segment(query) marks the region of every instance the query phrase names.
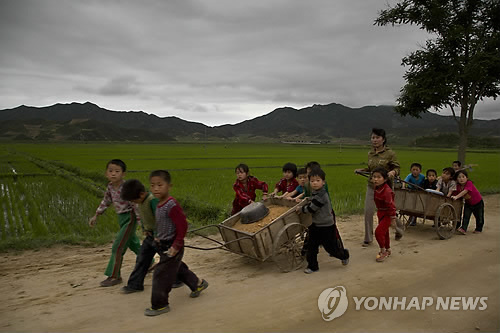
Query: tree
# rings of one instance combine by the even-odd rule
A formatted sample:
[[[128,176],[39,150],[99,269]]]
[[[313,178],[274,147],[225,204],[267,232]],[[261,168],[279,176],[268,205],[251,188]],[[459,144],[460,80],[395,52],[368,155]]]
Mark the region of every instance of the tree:
[[[418,26],[431,35],[425,46],[402,59],[402,65],[408,68],[404,75],[405,83],[397,100],[398,104],[395,109],[398,113],[419,118],[422,113],[427,112],[432,108],[439,111],[445,108],[450,108],[457,123],[459,138],[458,160],[465,162],[468,134],[473,122],[474,111],[477,102],[486,98],[496,99],[500,92],[500,0],[403,0],[381,11],[374,24],[381,26],[407,24]]]

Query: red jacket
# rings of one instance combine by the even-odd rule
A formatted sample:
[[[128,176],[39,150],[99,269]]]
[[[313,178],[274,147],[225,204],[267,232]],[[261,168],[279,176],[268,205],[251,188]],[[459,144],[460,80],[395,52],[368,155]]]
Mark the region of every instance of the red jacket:
[[[268,192],[268,186],[264,181],[259,181],[256,177],[252,176],[248,176],[246,186],[238,180],[235,181],[233,188],[236,194],[235,201],[240,207],[244,207],[248,205],[251,201],[255,201],[256,195],[255,190],[259,189],[266,193]]]
[[[377,215],[380,216],[392,216],[390,217],[396,216],[396,209],[394,199],[394,193],[391,188],[387,183],[380,186],[375,188],[374,193],[374,199],[376,206],[378,210]]]
[[[292,178],[289,184],[286,178],[282,178],[276,185],[275,188],[279,189],[278,190],[278,192],[282,192],[283,194],[289,192],[293,192],[299,184],[296,178]]]

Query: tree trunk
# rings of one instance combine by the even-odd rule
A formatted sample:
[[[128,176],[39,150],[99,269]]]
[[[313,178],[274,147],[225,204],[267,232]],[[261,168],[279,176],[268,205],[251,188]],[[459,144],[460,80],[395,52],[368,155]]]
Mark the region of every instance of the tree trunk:
[[[457,160],[458,160],[463,164],[461,165],[465,165],[466,159],[466,153],[468,138],[469,127],[467,121],[467,112],[464,112],[462,108],[461,116],[459,122],[459,142],[458,155]]]

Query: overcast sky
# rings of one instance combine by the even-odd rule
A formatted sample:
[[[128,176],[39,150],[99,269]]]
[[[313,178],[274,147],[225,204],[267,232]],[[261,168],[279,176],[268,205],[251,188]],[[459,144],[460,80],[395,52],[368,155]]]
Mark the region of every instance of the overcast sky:
[[[186,120],[201,122],[208,125],[235,123],[262,115],[282,106],[300,108],[314,104],[338,103],[351,107],[370,105],[393,105],[404,82],[401,58],[418,48],[428,36],[413,26],[381,27],[372,25],[379,11],[386,7],[387,0],[288,0],[197,0],[117,1],[0,0],[0,109],[11,108],[21,105],[44,106],[60,103],[89,101],[109,110],[138,110],[164,117],[174,115]],[[500,117],[498,101],[488,100],[477,105],[476,118],[489,119]]]

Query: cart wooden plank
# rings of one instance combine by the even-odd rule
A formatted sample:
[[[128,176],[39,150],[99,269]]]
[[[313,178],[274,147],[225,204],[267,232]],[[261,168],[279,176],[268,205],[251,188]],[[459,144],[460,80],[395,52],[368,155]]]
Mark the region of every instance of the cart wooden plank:
[[[445,203],[451,204],[457,213],[457,216],[461,217],[462,209],[462,202],[437,194],[425,191],[404,189],[394,188],[395,196],[395,204],[396,208],[402,214],[427,218],[428,219],[434,219],[439,207]]]
[[[288,224],[293,223],[300,223],[307,227],[312,223],[311,216],[303,214],[299,215],[295,212],[296,208],[305,204],[305,202],[297,203],[286,199],[270,198],[262,202],[267,206],[276,205],[289,207],[291,208],[277,218],[272,222],[261,229],[254,233],[250,233],[232,228],[240,218],[240,212],[223,221],[220,225],[225,226],[220,229],[221,235],[225,243],[244,237],[251,237],[251,239],[241,239],[233,243],[228,244],[227,248],[232,252],[263,261],[272,256],[273,250],[273,243],[279,231]]]

